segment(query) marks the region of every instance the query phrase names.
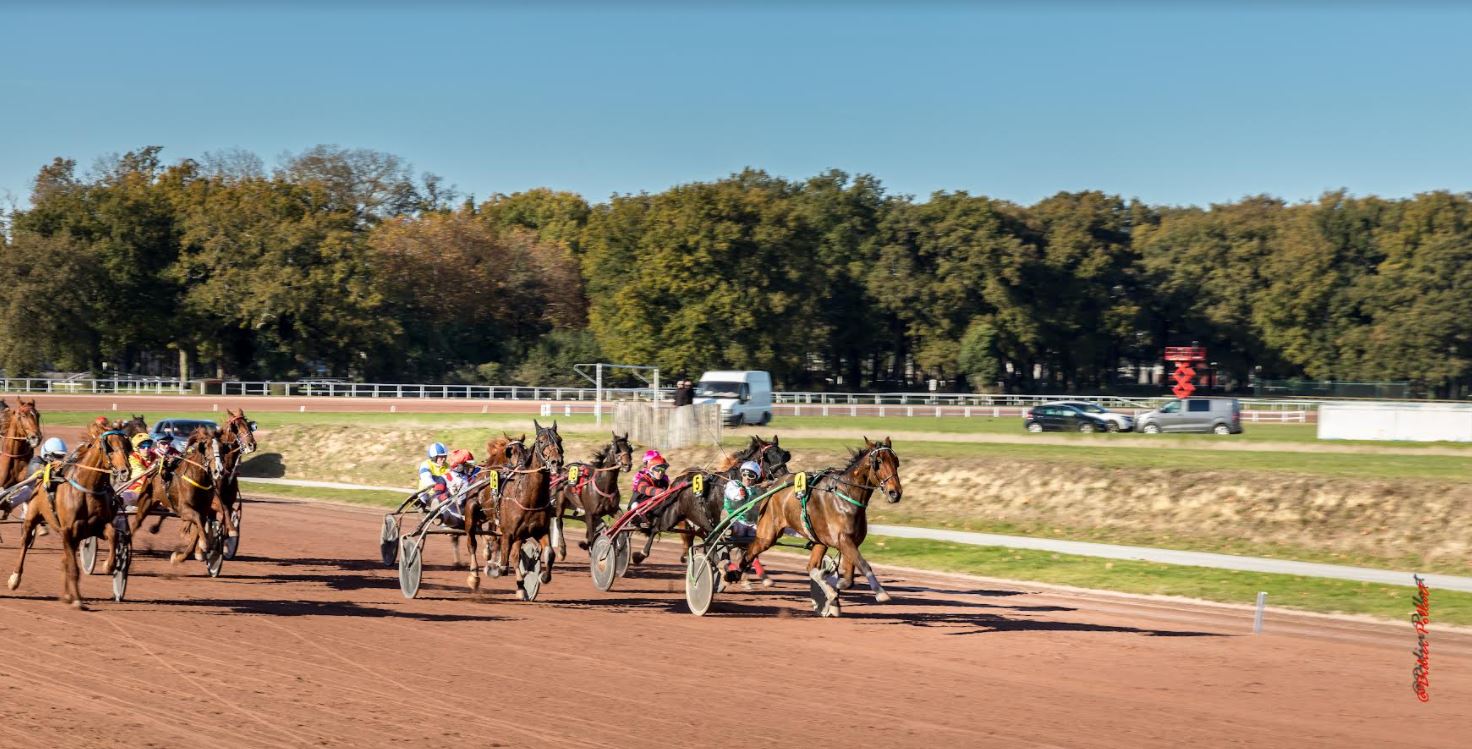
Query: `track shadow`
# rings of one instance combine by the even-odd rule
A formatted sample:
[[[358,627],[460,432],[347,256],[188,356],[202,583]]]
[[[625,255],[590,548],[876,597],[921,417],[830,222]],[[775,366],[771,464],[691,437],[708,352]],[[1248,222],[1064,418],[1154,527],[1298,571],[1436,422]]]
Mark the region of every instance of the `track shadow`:
[[[322,601],[249,599],[215,599],[211,600],[141,600],[127,602],[199,609],[203,613],[214,615],[253,614],[287,617],[302,616],[369,617],[404,619],[433,622],[453,622],[472,621],[479,622],[506,621],[507,617],[497,616],[422,612],[401,610],[342,601],[334,602]]]
[[[250,456],[240,463],[239,475],[243,477],[278,478],[284,477],[286,472],[283,455],[279,453],[267,452]]]

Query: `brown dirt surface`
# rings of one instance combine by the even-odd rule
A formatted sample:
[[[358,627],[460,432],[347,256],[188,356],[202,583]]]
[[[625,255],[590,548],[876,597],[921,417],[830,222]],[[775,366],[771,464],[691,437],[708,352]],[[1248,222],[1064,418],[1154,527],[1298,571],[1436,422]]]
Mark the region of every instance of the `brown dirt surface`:
[[[253,747],[338,746],[707,746],[740,740],[811,746],[1306,747],[1465,746],[1472,705],[1472,635],[1431,630],[1431,702],[1418,703],[1411,691],[1413,628],[1271,612],[1263,635],[1251,636],[1249,610],[1059,590],[881,569],[895,602],[882,605],[849,593],[843,619],[815,619],[790,557],[774,557],[776,589],[720,594],[709,617],[685,613],[681,573],[668,546],[606,594],[593,589],[579,550],[534,604],[513,601],[509,580],[487,580],[482,593],[469,593],[443,539],[430,543],[420,599],[403,599],[394,572],[377,561],[379,511],[291,501],[256,501],[248,505],[240,557],[210,580],[196,560],[171,568],[160,549],[174,542],[173,520],[156,537],[142,533],[126,602],[92,599],[86,612],[59,604],[56,536],[40,538],[21,588],[0,600],[0,746]],[[93,576],[82,581],[84,594],[101,597],[108,578]],[[14,559],[15,525],[5,525],[2,559]]]

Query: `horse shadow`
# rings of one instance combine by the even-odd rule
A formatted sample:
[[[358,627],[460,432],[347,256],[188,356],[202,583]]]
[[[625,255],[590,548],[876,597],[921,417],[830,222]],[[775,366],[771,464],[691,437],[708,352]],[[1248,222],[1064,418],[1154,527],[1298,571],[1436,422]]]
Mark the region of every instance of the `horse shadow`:
[[[279,453],[267,452],[249,456],[239,465],[239,476],[248,478],[252,477],[261,478],[281,478],[285,476],[286,472],[283,455]]]
[[[207,615],[225,616],[241,614],[252,614],[282,617],[313,616],[390,618],[432,622],[481,622],[508,621],[507,617],[483,614],[439,613],[402,610],[347,601],[312,601],[296,599],[186,599],[182,600],[129,600],[133,603],[190,608]]]

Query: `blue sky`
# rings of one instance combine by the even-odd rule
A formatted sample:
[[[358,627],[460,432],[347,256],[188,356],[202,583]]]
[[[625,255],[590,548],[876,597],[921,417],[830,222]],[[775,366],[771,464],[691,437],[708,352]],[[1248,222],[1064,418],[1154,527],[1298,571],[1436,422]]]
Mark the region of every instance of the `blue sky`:
[[[749,165],[791,178],[831,168],[876,174],[892,192],[921,195],[952,188],[1028,203],[1061,190],[1100,189],[1157,203],[1206,204],[1264,192],[1302,201],[1331,188],[1399,197],[1430,189],[1472,190],[1472,14],[1453,5],[1202,3],[1184,9],[1163,2],[1086,6],[1066,3],[996,4],[645,3],[439,4],[417,9],[321,2],[306,10],[271,2],[212,5],[156,3],[119,9],[100,3],[0,6],[0,191],[25,204],[35,170],[58,154],[88,165],[99,155],[159,143],[170,160],[241,146],[273,164],[280,154],[324,142],[393,152],[478,197],[542,186],[578,191],[593,200],[721,176]]]

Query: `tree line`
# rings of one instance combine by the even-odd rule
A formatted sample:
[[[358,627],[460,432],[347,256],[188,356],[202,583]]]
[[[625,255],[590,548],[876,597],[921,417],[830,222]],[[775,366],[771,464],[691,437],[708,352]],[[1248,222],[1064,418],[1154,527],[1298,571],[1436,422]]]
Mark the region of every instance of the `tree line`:
[[[1301,204],[1261,195],[1207,207],[1154,206],[1099,192],[1062,192],[1029,206],[958,191],[915,197],[889,194],[876,177],[831,171],[799,181],[757,171],[591,203],[577,194],[539,189],[475,201],[391,154],[321,145],[286,157],[271,171],[253,154],[231,150],[166,164],[155,146],[106,159],[85,173],[62,157],[38,170],[29,206],[8,212],[0,252],[0,367],[11,377],[50,369],[174,373],[183,361],[194,375],[275,379],[321,376],[387,381],[573,384],[572,363],[600,361],[657,365],[671,374],[730,367],[768,370],[787,389],[900,389],[937,378],[950,389],[1050,392],[1113,389],[1123,367],[1158,364],[1163,346],[1200,341],[1224,377],[1409,380],[1430,394],[1462,395],[1472,378],[1472,195],[1441,191],[1398,200],[1333,192]]]

